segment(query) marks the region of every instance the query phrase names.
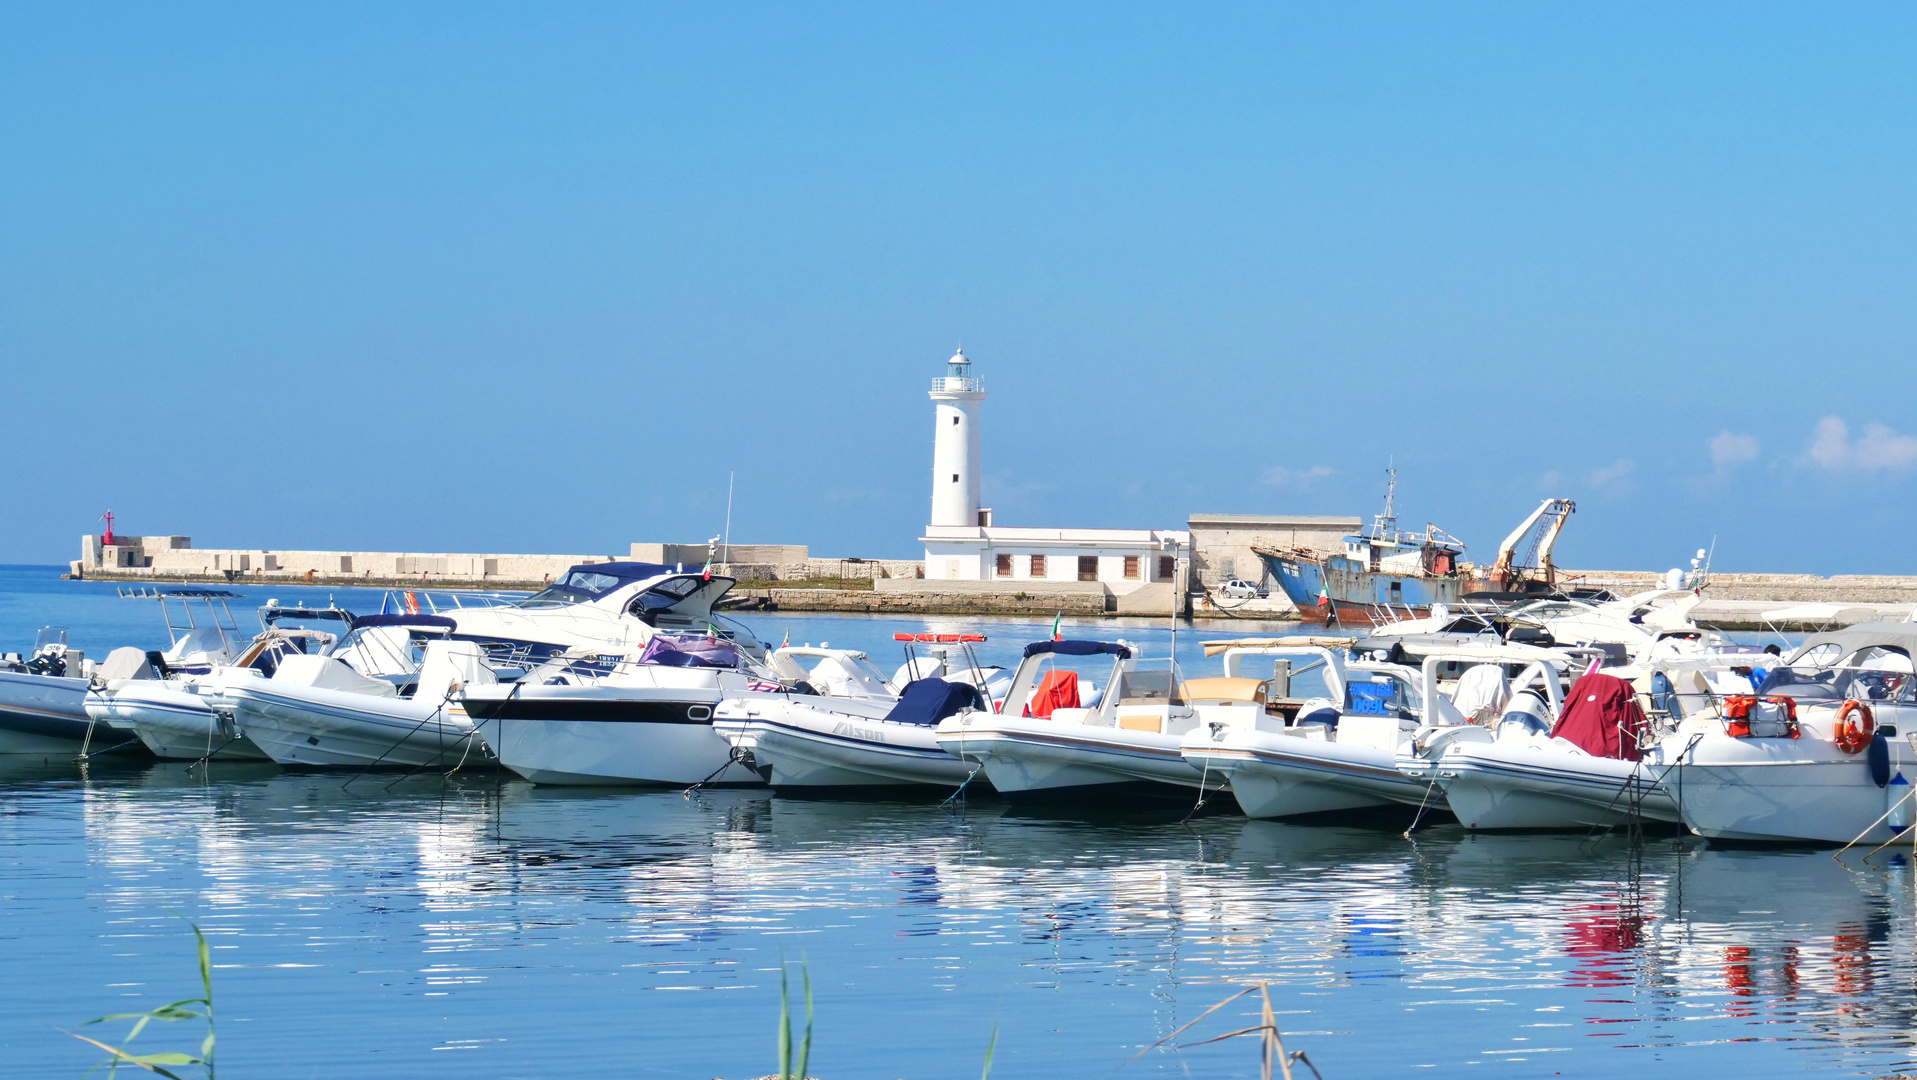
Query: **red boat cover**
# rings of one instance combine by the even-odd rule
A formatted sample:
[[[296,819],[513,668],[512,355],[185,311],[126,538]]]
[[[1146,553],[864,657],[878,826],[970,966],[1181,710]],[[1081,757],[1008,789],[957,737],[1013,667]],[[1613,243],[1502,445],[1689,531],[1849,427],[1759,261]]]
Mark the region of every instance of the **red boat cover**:
[[[1029,716],[1048,719],[1057,708],[1080,708],[1077,673],[1067,670],[1053,670],[1045,673],[1040,683],[1034,691],[1027,708]]]
[[[1594,756],[1636,761],[1641,757],[1640,740],[1648,725],[1629,683],[1612,675],[1592,673],[1578,679],[1567,696],[1562,714],[1552,732],[1553,737],[1564,738]]]

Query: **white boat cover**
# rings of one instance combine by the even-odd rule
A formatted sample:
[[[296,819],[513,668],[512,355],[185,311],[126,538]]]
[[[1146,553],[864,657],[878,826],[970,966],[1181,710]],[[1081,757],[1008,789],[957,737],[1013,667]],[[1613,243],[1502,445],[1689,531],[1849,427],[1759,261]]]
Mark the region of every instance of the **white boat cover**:
[[[1462,675],[1452,696],[1453,704],[1458,712],[1473,723],[1488,724],[1495,722],[1501,715],[1510,695],[1508,682],[1501,666],[1496,664],[1478,664],[1467,669]]]
[[[389,697],[396,696],[396,689],[391,683],[362,676],[340,660],[322,656],[295,655],[281,660],[272,677],[272,681],[347,692]]]

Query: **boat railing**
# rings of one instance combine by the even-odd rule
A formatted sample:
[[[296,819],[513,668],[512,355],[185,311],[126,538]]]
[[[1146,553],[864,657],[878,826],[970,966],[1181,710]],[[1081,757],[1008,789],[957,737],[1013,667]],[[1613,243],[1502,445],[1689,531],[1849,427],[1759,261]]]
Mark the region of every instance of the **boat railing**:
[[[379,613],[443,614],[449,611],[482,609],[514,606],[529,594],[521,592],[500,592],[434,591],[405,589],[386,591],[382,596]]]

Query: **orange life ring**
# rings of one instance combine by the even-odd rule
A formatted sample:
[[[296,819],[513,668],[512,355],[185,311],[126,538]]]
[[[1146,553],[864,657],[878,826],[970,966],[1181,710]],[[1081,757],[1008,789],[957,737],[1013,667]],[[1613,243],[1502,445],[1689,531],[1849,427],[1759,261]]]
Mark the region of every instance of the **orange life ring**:
[[[1874,717],[1868,705],[1862,701],[1851,699],[1845,701],[1838,711],[1833,727],[1833,741],[1837,748],[1848,754],[1856,754],[1868,747],[1874,733]]]

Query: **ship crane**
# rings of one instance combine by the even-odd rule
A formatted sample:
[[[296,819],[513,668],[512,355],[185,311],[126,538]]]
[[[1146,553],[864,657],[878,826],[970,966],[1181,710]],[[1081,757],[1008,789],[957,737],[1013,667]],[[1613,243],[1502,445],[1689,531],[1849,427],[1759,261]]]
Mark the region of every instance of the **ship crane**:
[[[1574,500],[1551,498],[1545,500],[1501,543],[1494,563],[1487,575],[1494,587],[1502,591],[1518,591],[1525,582],[1540,581],[1549,586],[1555,586],[1555,568],[1551,559],[1551,552],[1566,521],[1575,508]],[[1517,549],[1529,537],[1523,563],[1516,561]]]

